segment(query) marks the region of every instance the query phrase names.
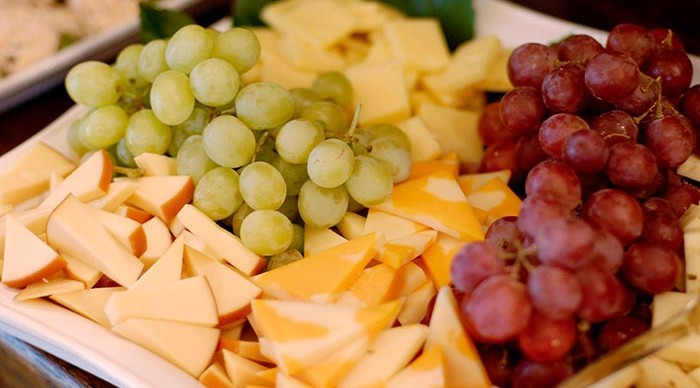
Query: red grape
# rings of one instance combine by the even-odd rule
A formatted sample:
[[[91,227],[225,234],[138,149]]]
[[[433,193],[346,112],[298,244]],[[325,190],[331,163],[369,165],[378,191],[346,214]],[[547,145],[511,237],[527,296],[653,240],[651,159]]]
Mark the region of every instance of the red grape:
[[[574,63],[565,63],[550,71],[543,80],[541,88],[542,97],[545,104],[550,111],[555,112],[561,112],[574,113],[580,110],[584,105],[588,97],[584,76],[585,69],[582,65]]]
[[[614,350],[630,340],[640,335],[649,329],[648,328],[647,324],[638,319],[631,316],[620,316],[612,319],[606,322],[602,327],[598,337],[598,342],[599,346],[603,352],[606,352]]]
[[[695,131],[685,117],[680,115],[666,116],[654,120],[647,124],[645,128],[645,143],[654,154],[659,165],[663,167],[675,169],[683,163],[695,150],[697,141]]]
[[[683,230],[676,216],[663,210],[654,210],[652,211],[645,211],[644,216],[644,224],[641,238],[646,241],[650,241],[663,246],[674,252],[679,250],[683,244]]]
[[[645,241],[632,244],[625,253],[622,268],[622,273],[629,284],[640,290],[651,294],[655,294],[671,290],[675,285],[678,273],[680,269],[680,261],[677,255],[665,247],[649,241]]]
[[[591,36],[582,34],[575,34],[568,37],[562,41],[556,46],[556,50],[559,60],[563,62],[572,62],[585,65],[590,59],[604,50],[603,46]]]
[[[645,213],[652,211],[659,211],[666,212],[672,216],[677,217],[676,209],[673,206],[669,200],[659,197],[651,197],[642,202],[643,209]]]
[[[696,128],[700,126],[700,85],[693,85],[689,90],[685,92],[680,102],[680,109],[683,114],[689,119]]]
[[[634,120],[627,112],[620,110],[613,110],[601,114],[594,119],[591,124],[591,128],[599,132],[609,147],[619,142],[626,141],[636,142],[638,135],[638,127]]]
[[[496,101],[489,104],[484,107],[478,122],[478,130],[482,140],[487,145],[505,141],[516,142],[516,137],[502,122],[500,118],[500,102]]]
[[[509,386],[513,380],[514,364],[514,352],[504,346],[486,346],[479,349],[479,355],[489,377],[491,383],[496,386],[505,388]]]
[[[503,252],[514,253],[517,251],[517,246],[516,242],[521,240],[522,236],[517,226],[517,216],[507,216],[498,219],[490,224],[485,234],[485,241],[486,241],[500,248]]]
[[[550,156],[560,157],[563,153],[563,144],[570,134],[582,129],[589,129],[588,123],[580,117],[576,115],[568,113],[558,113],[549,117],[543,121],[539,129],[538,138],[543,151]]]
[[[579,173],[586,174],[590,174],[598,172],[605,168],[609,154],[609,150],[603,138],[598,131],[587,129],[583,129],[573,133],[565,140],[563,150],[563,157],[567,164]]]
[[[590,261],[591,263],[608,271],[614,273],[618,271],[622,264],[624,249],[619,240],[611,233],[603,229],[595,229],[595,235],[594,250]]]
[[[634,91],[638,84],[639,80],[639,70],[634,60],[623,54],[607,52],[602,52],[591,59],[586,66],[585,75],[585,84],[593,95],[605,101],[612,102],[619,101],[630,95]]]
[[[516,365],[513,382],[513,388],[551,388],[555,387],[560,383],[573,374],[573,367],[570,361],[566,360],[561,360],[548,363],[539,363],[525,358]]]
[[[621,142],[610,147],[610,151],[606,167],[606,174],[613,184],[619,187],[626,188],[644,188],[653,184],[659,173],[655,156],[649,148],[641,144],[629,142]]]
[[[557,56],[556,52],[551,47],[536,43],[526,43],[515,48],[510,55],[507,68],[508,78],[514,86],[530,86],[539,88],[545,76],[554,66]]]
[[[546,110],[539,90],[530,86],[523,86],[512,89],[505,94],[501,100],[500,113],[501,120],[511,131],[517,135],[524,135],[536,133],[541,123]]]
[[[637,239],[641,234],[643,226],[643,212],[640,204],[633,196],[620,190],[614,189],[602,189],[590,195],[584,204],[581,212],[581,216],[594,226],[604,229],[612,234],[625,246]]]
[[[630,297],[629,292],[621,282],[615,275],[600,267],[591,265],[581,269],[574,274],[581,285],[582,295],[581,303],[577,311],[579,317],[590,322],[600,322],[621,315],[625,312]]]
[[[503,343],[515,338],[525,327],[531,316],[532,308],[524,285],[507,275],[497,275],[488,278],[480,283],[462,304],[463,316],[469,333],[482,342],[493,343]]]
[[[542,148],[537,135],[530,136],[521,136],[516,145],[516,156],[518,167],[514,172],[514,174],[520,176],[514,181],[519,181],[526,176],[529,171],[535,166],[546,159],[547,159],[547,155]]]
[[[577,328],[575,320],[571,316],[563,319],[555,320],[541,314],[534,312],[531,317],[528,324],[518,337],[518,344],[525,355],[531,360],[539,362],[552,362],[562,359],[571,349],[576,342],[577,334]]]
[[[465,245],[455,254],[451,264],[450,271],[452,281],[454,286],[460,291],[466,293],[471,293],[480,282],[489,277],[503,272],[505,266],[503,261],[499,257],[499,249],[497,246],[487,242],[473,242]]]
[[[570,207],[554,199],[533,195],[527,197],[523,200],[517,222],[518,227],[520,231],[524,236],[533,238],[545,224],[553,220],[570,215]]]
[[[509,141],[503,141],[501,142],[492,144],[488,146],[484,152],[479,168],[479,172],[490,172],[504,170],[516,170],[519,166],[516,155],[516,144]]]
[[[660,83],[648,76],[642,73],[637,86],[631,94],[623,99],[614,103],[615,108],[622,110],[636,116],[642,115],[652,108],[659,98],[661,92]]]
[[[672,49],[684,52],[686,51],[684,46],[682,42],[674,32],[670,29],[666,28],[652,28],[649,32],[656,45],[655,49],[658,50]]]
[[[571,217],[566,217],[553,220],[540,228],[538,232],[535,236],[535,244],[537,245],[538,257],[543,263],[553,265],[572,270],[579,268],[587,264],[590,260],[594,251],[594,245],[595,237],[593,228],[586,222],[579,218]]]
[[[530,170],[525,181],[525,191],[528,197],[533,195],[547,197],[556,200],[573,209],[580,204],[582,194],[580,181],[575,171],[564,162],[556,159],[549,159],[540,163]]]
[[[663,198],[669,201],[675,210],[677,217],[681,217],[690,206],[691,205],[700,203],[700,189],[689,184],[683,184],[677,186],[669,187],[662,195]]]
[[[656,45],[651,35],[647,29],[638,25],[630,23],[623,23],[616,25],[610,32],[606,44],[606,49],[616,52],[626,54],[632,58],[639,66],[647,61],[654,52]]]
[[[573,274],[567,270],[551,265],[543,264],[534,268],[530,273],[527,281],[528,293],[533,306],[536,310],[552,319],[563,319],[572,316],[576,311],[580,305],[582,296],[581,287]]]
[[[656,52],[649,60],[644,67],[644,72],[653,78],[661,77],[662,94],[673,97],[681,95],[690,85],[692,78],[693,68],[689,58],[684,52],[669,49]]]

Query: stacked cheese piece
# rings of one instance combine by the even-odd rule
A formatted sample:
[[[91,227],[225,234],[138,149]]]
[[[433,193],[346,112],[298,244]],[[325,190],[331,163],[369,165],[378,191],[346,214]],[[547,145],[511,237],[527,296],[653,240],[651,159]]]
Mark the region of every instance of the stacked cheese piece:
[[[500,216],[517,214],[519,201],[503,182],[508,179],[508,172],[459,176],[457,155],[449,154],[440,159],[415,163],[409,180],[396,186],[391,199],[368,210],[367,217],[349,212],[337,229],[306,229],[305,258],[261,274],[265,260],[246,249],[236,237],[189,204],[193,191],[191,177],[173,175],[172,158],[146,153],[137,158],[144,177],[112,179],[112,165],[106,152],[98,150],[69,174],[63,174],[70,162],[45,144],[35,145],[5,176],[11,176],[32,160],[54,160],[57,170],[48,169],[27,179],[35,186],[48,188],[31,209],[17,208],[3,216],[0,231],[2,250],[2,283],[18,289],[16,301],[45,297],[156,353],[209,386],[363,386],[368,385],[407,386],[490,386],[473,344],[461,326],[456,299],[449,287],[449,267],[453,253],[465,243],[483,239],[486,225]],[[41,192],[24,188],[28,196]]]
[[[482,154],[482,143],[476,130],[479,113],[484,103],[484,91],[504,91],[511,88],[505,71],[508,52],[496,37],[485,37],[465,43],[450,53],[438,20],[431,18],[409,18],[378,2],[358,0],[289,0],[271,3],[262,10],[261,17],[269,28],[254,28],[261,44],[261,57],[257,65],[243,76],[244,83],[262,80],[278,83],[288,88],[309,88],[317,74],[336,70],[345,74],[354,88],[354,107],[361,103],[360,126],[364,127],[379,123],[394,123],[407,132],[412,144],[413,160],[428,160],[449,152],[455,152],[464,166],[472,169],[479,164]]]

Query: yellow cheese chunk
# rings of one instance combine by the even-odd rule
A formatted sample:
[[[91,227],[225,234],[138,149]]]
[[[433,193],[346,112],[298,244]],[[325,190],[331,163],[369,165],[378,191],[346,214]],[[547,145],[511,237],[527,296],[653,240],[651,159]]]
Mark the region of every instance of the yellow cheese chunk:
[[[293,66],[302,71],[317,72],[338,71],[343,69],[346,65],[344,59],[337,50],[329,50],[310,44],[291,35],[284,35],[279,42],[281,52]]]
[[[104,307],[113,293],[124,291],[125,287],[100,287],[102,288],[83,289],[75,291],[50,295],[50,299],[75,312],[107,328],[112,327],[104,311]]]
[[[172,242],[160,258],[151,265],[130,288],[133,289],[153,285],[157,285],[162,283],[175,282],[181,279],[183,267],[184,245],[185,236],[180,236]],[[157,217],[153,220],[159,220]]]
[[[142,170],[144,176],[160,176],[177,175],[177,162],[175,158],[164,155],[145,152],[134,157],[134,161],[138,167]]]
[[[434,285],[431,281],[427,281],[417,289],[406,296],[401,311],[396,319],[403,325],[407,325],[421,322],[427,316],[430,303],[436,294],[436,290]]]
[[[700,183],[700,156],[692,153],[677,169],[677,173],[685,177],[693,180]]]
[[[252,302],[252,316],[254,316],[256,332],[261,339],[261,351],[273,359],[281,370],[288,374],[293,375],[305,368],[320,362],[330,355],[354,341],[365,339],[372,339],[381,331],[393,323],[400,307],[399,301],[395,301],[369,308],[356,308],[331,304],[289,301],[265,300],[257,299]]]
[[[310,256],[347,242],[349,240],[330,229],[314,227],[310,225],[306,225],[304,228],[304,256]]]
[[[263,290],[264,296],[280,299],[291,299],[324,302],[332,301],[353,283],[367,264],[376,254],[383,242],[383,236],[379,233],[372,233],[355,239],[329,249],[255,276],[254,280]]]
[[[508,216],[518,216],[522,201],[510,188],[510,187],[499,178],[494,178],[478,189],[466,195],[469,202],[474,208],[478,208],[487,212],[489,216],[486,223],[487,226],[497,219]]]
[[[183,206],[191,201],[194,191],[194,185],[190,176],[176,175],[174,176],[153,176],[138,178],[136,181],[138,186],[134,193],[128,198],[127,202],[152,214],[162,219],[164,222],[169,223],[177,214]]]
[[[226,349],[222,349],[224,364],[227,374],[234,383],[235,387],[247,387],[253,384],[261,384],[266,387],[267,381],[261,378],[256,374],[259,372],[268,369],[268,368],[260,364],[245,358],[237,354]]]
[[[363,235],[374,232],[381,232],[385,237],[388,240],[415,233],[429,229],[426,226],[410,220],[406,218],[372,208],[369,208],[365,222]]]
[[[422,254],[426,249],[436,241],[438,232],[434,230],[427,230],[408,235],[398,237],[388,241],[378,255],[377,260],[382,262],[393,268],[398,268]]]
[[[403,67],[399,61],[388,61],[369,64],[365,63],[359,64],[346,68],[344,73],[353,85],[354,91],[354,105],[362,104],[359,121],[360,126],[366,126],[383,122],[394,122],[409,118],[411,114],[411,108],[408,96],[408,89]]]
[[[172,237],[167,225],[158,217],[154,217],[141,224],[146,238],[146,251],[142,253],[139,259],[144,263],[146,268],[150,268],[169,249],[172,244]]]
[[[365,306],[373,306],[378,305],[391,299],[397,294],[395,279],[397,270],[385,264],[379,264],[365,269],[349,289]]]
[[[41,298],[56,294],[75,291],[84,289],[85,287],[84,283],[60,276],[55,276],[48,279],[42,279],[31,283],[15,295],[14,300],[17,301],[22,301],[37,298]]]
[[[365,217],[356,213],[347,212],[336,226],[339,231],[343,237],[349,240],[364,235],[364,231]]]
[[[407,68],[429,73],[443,70],[450,61],[450,53],[442,29],[438,20],[433,18],[406,18],[389,21],[385,25],[384,31],[394,56],[400,59]]]
[[[416,222],[429,226],[436,230],[467,241],[483,240],[484,234],[480,224],[453,175],[440,171],[415,179],[403,182],[395,186],[391,198],[373,207],[380,210],[404,217]]]
[[[347,345],[338,351],[334,353],[319,363],[304,369],[293,376],[299,380],[314,387],[325,387],[329,388],[338,386],[338,382],[352,369],[360,358],[366,353],[369,346],[369,340],[363,337]]]
[[[124,203],[129,196],[137,189],[138,185],[134,182],[130,180],[124,180],[120,181],[112,182],[109,186],[107,193],[103,196],[88,202],[89,205],[94,208],[104,210],[110,212],[114,212],[118,207]]]
[[[135,256],[139,257],[145,252],[147,243],[145,234],[141,224],[127,217],[120,216],[116,214],[96,208],[93,212],[98,220],[119,243],[132,252]]]
[[[445,371],[446,379],[451,385],[463,387],[481,387],[488,388],[492,386],[478,353],[472,341],[467,335],[461,322],[456,300],[449,286],[443,286],[439,291],[435,303],[430,321],[428,335],[425,343],[424,352],[434,348],[439,348],[445,357]]]
[[[102,276],[101,272],[95,268],[65,253],[61,253],[61,256],[67,264],[63,269],[67,278],[83,282],[86,288],[91,288],[99,281]]]
[[[418,115],[432,131],[445,152],[456,152],[460,161],[468,170],[475,170],[480,163],[483,155],[483,145],[477,128],[479,116],[479,112],[458,109],[432,104],[422,104],[418,110]]]
[[[513,88],[507,74],[507,64],[511,53],[511,49],[502,48],[489,66],[486,76],[482,81],[478,83],[478,88],[490,92],[506,92]]]
[[[439,388],[447,386],[445,378],[445,373],[444,358],[439,348],[432,348],[424,352],[408,366],[400,371],[389,380],[386,384],[386,388],[398,388],[414,386],[429,388]]]
[[[261,353],[259,341],[250,341],[238,339],[233,340],[226,340],[224,341],[220,340],[221,347],[239,355],[247,359],[258,362],[267,363],[272,363],[274,362]]]
[[[438,171],[442,171],[452,174],[456,179],[459,175],[460,167],[460,163],[456,153],[454,152],[448,152],[439,159],[435,160],[420,161],[412,163],[410,174],[408,179],[415,179]]]
[[[468,242],[453,237],[446,234],[440,233],[435,243],[423,253],[422,257],[427,272],[437,288],[450,284],[451,280],[450,269],[453,257],[460,248]]]
[[[414,116],[410,118],[399,122],[396,124],[408,137],[411,147],[411,158],[414,163],[419,162],[437,159],[443,152],[442,148],[429,128],[425,124],[420,117]]]
[[[228,377],[224,368],[219,362],[214,362],[205,369],[199,377],[198,380],[201,384],[208,388],[234,388],[234,385]]]
[[[162,357],[196,378],[206,369],[211,362],[218,342],[219,330],[214,328],[177,322],[150,319],[132,318],[112,328],[114,332],[147,349]]]
[[[501,179],[504,183],[508,184],[511,174],[511,170],[500,170],[498,171],[482,173],[464,174],[459,176],[457,180],[463,192],[467,195],[477,190],[490,181],[495,178]]]

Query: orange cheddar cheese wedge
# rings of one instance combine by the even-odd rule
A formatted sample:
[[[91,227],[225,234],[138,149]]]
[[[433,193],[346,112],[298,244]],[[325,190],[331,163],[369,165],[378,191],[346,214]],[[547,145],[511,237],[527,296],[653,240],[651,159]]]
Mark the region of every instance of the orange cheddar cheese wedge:
[[[205,369],[199,377],[198,380],[201,384],[208,388],[234,388],[234,385],[229,378],[222,364],[218,362],[214,362]]]
[[[274,360],[278,367],[287,374],[294,375],[305,368],[315,365],[352,342],[364,339],[372,340],[380,332],[394,322],[401,304],[396,300],[378,306],[366,308],[358,308],[331,304],[291,301],[265,300],[257,299],[252,302],[252,314],[255,318],[255,327],[261,343],[261,352]]]
[[[447,285],[451,282],[450,267],[455,254],[466,242],[446,234],[440,233],[437,240],[423,253],[422,258],[427,272],[437,288]]]
[[[256,374],[269,368],[241,356],[227,349],[222,349],[224,364],[226,372],[229,377],[234,383],[236,387],[246,387],[252,385],[257,385],[268,386],[268,382],[264,379]]]
[[[371,233],[281,267],[263,273],[254,277],[254,281],[262,288],[264,297],[291,300],[303,300],[321,302],[331,302],[354,282],[371,259],[375,256],[383,241],[382,233]]]
[[[435,160],[420,161],[412,163],[408,180],[411,180],[440,171],[446,172],[457,178],[459,174],[460,167],[459,160],[455,152],[449,152],[439,159]]]
[[[388,388],[418,387],[431,388],[441,388],[446,386],[444,360],[443,356],[439,348],[432,348],[424,352],[414,361],[391,378],[385,385]]]
[[[442,171],[438,171],[428,175],[396,185],[389,200],[374,206],[377,209],[407,218],[411,220],[431,227],[436,230],[466,241],[477,241],[485,239],[482,227],[453,175]]]
[[[314,387],[325,388],[337,387],[338,383],[354,366],[367,352],[369,345],[369,340],[366,338],[361,338],[347,345],[342,349],[334,353],[321,362],[308,368],[303,369],[298,373],[294,375],[295,378]]]
[[[499,178],[494,178],[477,189],[466,195],[469,202],[473,207],[487,212],[488,216],[486,222],[487,226],[497,219],[508,216],[518,216],[522,201],[510,188],[510,187]]]
[[[397,271],[393,268],[385,264],[381,263],[364,269],[355,282],[350,286],[349,291],[355,295],[365,306],[374,306],[390,300],[397,293],[395,289],[396,285],[395,279]]]
[[[492,386],[478,353],[472,341],[465,332],[459,317],[457,302],[449,286],[444,286],[439,290],[430,320],[428,335],[425,344],[424,351],[428,351],[433,348],[439,348],[445,357],[445,373],[447,381],[452,385],[462,387],[487,388]]]
[[[426,230],[395,238],[387,241],[382,250],[380,250],[377,260],[386,264],[394,268],[398,268],[422,254],[426,249],[436,241],[438,232],[434,230]]]

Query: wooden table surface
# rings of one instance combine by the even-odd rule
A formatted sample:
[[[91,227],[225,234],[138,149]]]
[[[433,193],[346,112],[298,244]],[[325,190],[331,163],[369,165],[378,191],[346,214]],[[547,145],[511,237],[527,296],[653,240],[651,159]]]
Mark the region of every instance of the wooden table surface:
[[[606,29],[621,21],[632,21],[648,26],[661,26],[674,28],[684,41],[689,51],[696,54],[700,53],[700,24],[695,21],[700,12],[700,2],[685,0],[546,0],[511,0],[523,5],[576,22]],[[0,387],[8,388],[21,387],[111,387],[112,385],[53,356],[0,331]],[[57,85],[45,93],[19,106],[0,114],[0,155],[10,150],[46,126],[73,105],[62,85]],[[208,0],[205,5],[189,11],[204,26],[230,13],[230,0]]]

